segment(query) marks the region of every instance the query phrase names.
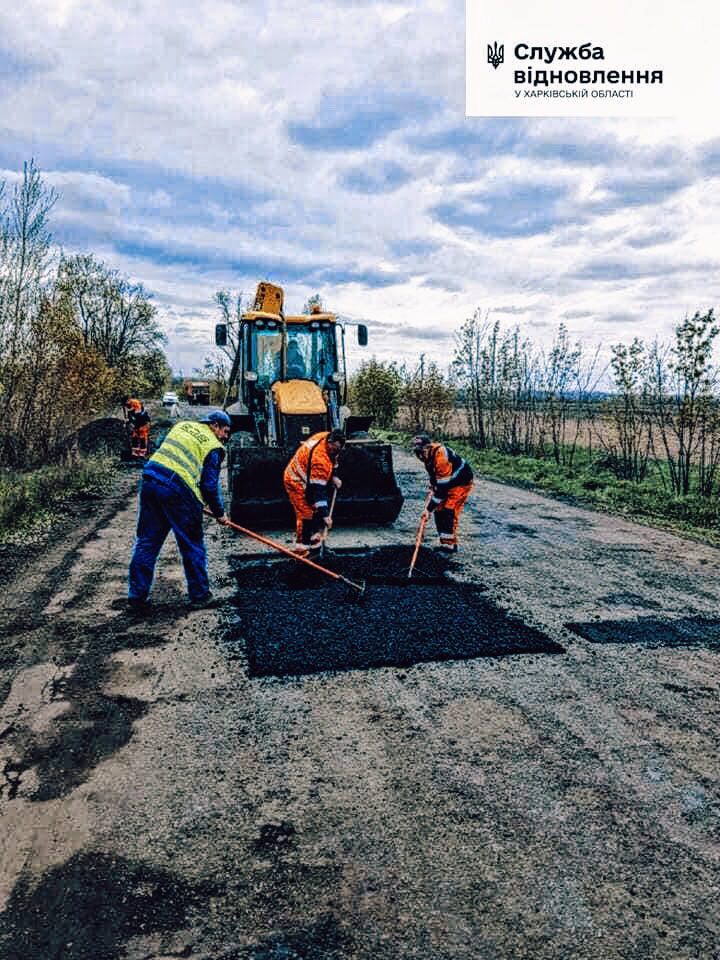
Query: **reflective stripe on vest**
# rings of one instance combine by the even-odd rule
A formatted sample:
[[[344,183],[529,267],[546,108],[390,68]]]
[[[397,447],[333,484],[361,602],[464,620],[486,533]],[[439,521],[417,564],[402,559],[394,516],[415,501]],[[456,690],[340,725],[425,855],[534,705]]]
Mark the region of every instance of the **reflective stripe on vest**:
[[[433,483],[442,484],[448,484],[457,478],[466,465],[466,461],[456,453],[448,445],[436,444],[431,463],[431,478]],[[450,476],[442,478],[438,478],[435,466],[436,457],[443,449],[445,452],[445,456],[452,470]],[[456,469],[452,469],[454,465]]]
[[[208,425],[192,421],[183,421],[172,428],[156,453],[150,458],[150,462],[155,462],[172,471],[180,477],[192,491],[199,501],[203,501],[200,486],[200,480],[205,459],[208,453],[214,449],[223,449],[223,445],[214,434]]]
[[[307,451],[306,465],[309,460],[311,452],[323,438],[330,435],[326,432],[316,438],[312,438],[303,442],[294,455],[288,466],[288,473],[293,480],[300,483],[308,484],[308,475],[306,470],[301,466],[299,454],[304,450]]]

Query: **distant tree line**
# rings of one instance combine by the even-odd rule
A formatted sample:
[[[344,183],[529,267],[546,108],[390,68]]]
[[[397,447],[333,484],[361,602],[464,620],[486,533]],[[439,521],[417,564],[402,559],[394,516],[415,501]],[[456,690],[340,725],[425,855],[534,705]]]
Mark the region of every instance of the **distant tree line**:
[[[157,320],[156,311],[142,285],[134,283],[90,254],[66,257],[53,246],[49,219],[59,195],[45,184],[34,162],[24,164],[21,181],[9,192],[5,183],[0,184],[0,466],[29,467],[52,456],[72,431],[126,393],[146,394],[160,391],[170,374],[162,347],[165,340]]]
[[[456,404],[457,392],[455,385],[448,380],[434,361],[428,361],[421,354],[416,365],[399,364],[393,361],[386,363],[373,358],[362,363],[349,382],[349,400],[352,411],[365,415],[372,415],[377,426],[385,428],[395,425],[411,430],[427,430],[441,433],[446,431]]]
[[[599,468],[611,471],[619,480],[640,483],[652,473],[669,493],[682,497],[694,494],[707,498],[717,492],[720,475],[720,422],[719,371],[712,354],[719,329],[712,308],[679,321],[671,343],[634,341],[612,345],[609,371],[599,369],[598,350],[588,353],[580,343],[572,342],[566,327],[561,323],[548,350],[536,346],[516,328],[506,331],[479,311],[463,323],[456,335],[454,359],[447,374],[422,357],[415,367],[372,359],[362,364],[349,383],[355,412],[374,415],[377,426],[463,435],[479,449],[552,460],[557,464],[571,468],[580,448],[591,452]],[[599,394],[598,383],[608,372],[613,385],[607,393]]]

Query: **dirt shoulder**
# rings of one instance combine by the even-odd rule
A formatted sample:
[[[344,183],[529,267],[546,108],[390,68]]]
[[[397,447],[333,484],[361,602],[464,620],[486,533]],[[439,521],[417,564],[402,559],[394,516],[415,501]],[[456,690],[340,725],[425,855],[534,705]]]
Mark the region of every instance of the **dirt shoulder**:
[[[364,607],[343,607],[342,631],[331,644],[322,638],[337,605],[348,603],[340,587],[301,583],[259,558],[257,547],[210,523],[206,539],[220,610],[192,611],[185,606],[181,568],[172,542],[163,549],[148,620],[130,619],[121,608],[136,509],[131,480],[97,511],[45,548],[6,585],[1,607],[9,627],[0,652],[0,816],[8,842],[0,848],[0,953],[12,960],[189,957],[195,960],[533,958],[688,958],[715,956],[720,935],[715,908],[720,870],[720,787],[718,770],[720,550],[504,485],[479,481],[462,520],[463,553],[447,577],[463,586],[457,607],[440,616],[426,594],[414,605],[405,593],[383,594],[387,628],[374,628],[382,665],[359,668]],[[410,550],[426,484],[417,460],[398,450],[395,465],[407,502],[393,528],[332,531],[339,568]],[[259,675],[252,664],[267,654],[273,612],[300,656],[323,641],[322,669]],[[512,625],[548,638],[547,652],[503,653],[494,643],[500,627],[512,636]],[[423,660],[423,644],[399,644],[393,625],[416,616],[417,634],[437,642],[437,658]],[[470,657],[461,642],[474,622],[491,625]]]

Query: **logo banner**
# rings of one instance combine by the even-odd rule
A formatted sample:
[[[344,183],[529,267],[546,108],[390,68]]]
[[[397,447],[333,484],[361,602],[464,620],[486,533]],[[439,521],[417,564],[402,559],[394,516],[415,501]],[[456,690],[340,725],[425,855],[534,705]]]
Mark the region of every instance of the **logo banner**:
[[[607,0],[594,5],[558,0],[550,4],[538,4],[531,0],[466,0],[466,115],[481,117],[611,117],[706,118],[708,126],[713,126],[720,89],[717,49],[720,39],[720,5],[708,0],[687,0],[683,3]]]

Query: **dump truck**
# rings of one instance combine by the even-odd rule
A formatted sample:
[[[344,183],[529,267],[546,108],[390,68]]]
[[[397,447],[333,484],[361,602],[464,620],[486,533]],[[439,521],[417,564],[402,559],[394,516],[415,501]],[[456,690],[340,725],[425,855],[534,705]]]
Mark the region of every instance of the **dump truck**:
[[[210,401],[210,382],[207,380],[185,380],[183,384],[183,398],[191,405],[209,405]]]
[[[352,415],[347,407],[347,383],[345,353],[346,322],[316,306],[308,314],[284,315],[282,287],[266,282],[259,283],[252,309],[243,312],[232,331],[227,324],[216,324],[215,343],[224,348],[233,347],[233,359],[224,406],[231,418],[232,431],[227,450],[228,490],[231,517],[234,522],[253,527],[293,524],[293,513],[283,483],[283,470],[300,443],[319,431],[342,428],[348,438],[337,470],[342,482],[334,512],[335,522],[390,524],[397,518],[404,499],[394,476],[391,444],[368,437],[373,417]],[[356,323],[358,345],[367,345],[367,326]]]

